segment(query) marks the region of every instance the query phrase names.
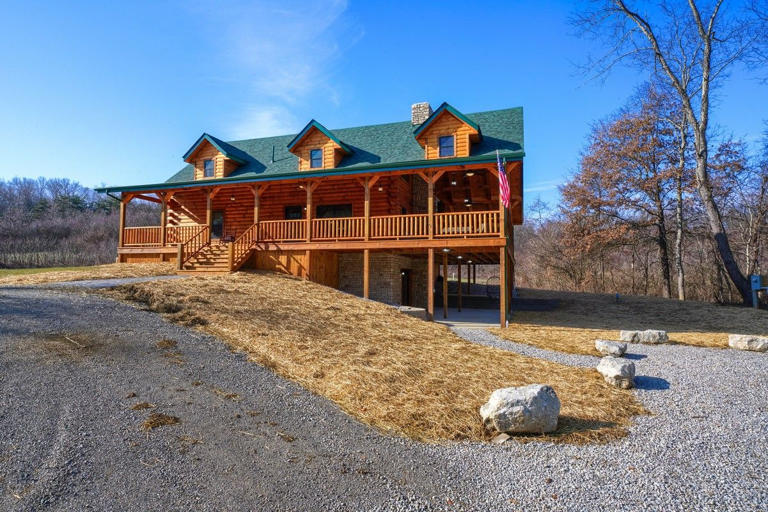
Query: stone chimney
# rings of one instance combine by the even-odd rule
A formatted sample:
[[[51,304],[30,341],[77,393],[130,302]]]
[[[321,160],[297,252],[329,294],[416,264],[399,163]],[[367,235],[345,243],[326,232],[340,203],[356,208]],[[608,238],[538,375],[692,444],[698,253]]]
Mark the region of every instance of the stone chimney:
[[[419,125],[426,121],[433,112],[431,107],[428,102],[420,102],[412,105],[411,110],[411,120],[413,125]]]

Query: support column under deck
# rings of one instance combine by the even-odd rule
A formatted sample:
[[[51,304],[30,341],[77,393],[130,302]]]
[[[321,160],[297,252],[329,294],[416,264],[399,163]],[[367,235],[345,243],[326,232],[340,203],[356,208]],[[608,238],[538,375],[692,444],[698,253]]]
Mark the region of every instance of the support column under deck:
[[[427,284],[427,320],[432,321],[434,320],[434,296],[435,274],[434,248],[429,248],[428,251]]]

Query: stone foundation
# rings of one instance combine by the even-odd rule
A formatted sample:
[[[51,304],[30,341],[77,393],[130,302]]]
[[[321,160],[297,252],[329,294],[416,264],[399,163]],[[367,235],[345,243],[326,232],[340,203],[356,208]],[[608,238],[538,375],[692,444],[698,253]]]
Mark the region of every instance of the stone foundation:
[[[370,279],[369,283],[370,299],[394,305],[402,305],[401,286],[401,270],[406,269],[411,270],[411,285],[412,305],[418,307],[426,307],[427,297],[427,264],[426,259],[380,252],[370,252]],[[339,255],[338,261],[339,269],[339,289],[358,296],[363,296],[363,253],[344,253]]]

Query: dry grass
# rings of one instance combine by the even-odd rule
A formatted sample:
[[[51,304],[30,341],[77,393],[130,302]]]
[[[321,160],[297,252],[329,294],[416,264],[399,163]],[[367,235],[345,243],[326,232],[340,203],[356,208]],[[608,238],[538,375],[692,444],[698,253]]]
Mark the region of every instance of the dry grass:
[[[367,301],[306,281],[269,273],[239,273],[227,276],[205,277],[135,284],[100,292],[117,298],[139,302],[155,312],[168,311],[167,303],[179,305],[175,313],[163,313],[167,319],[187,324],[191,322],[200,330],[216,335],[236,349],[246,351],[253,360],[331,400],[350,415],[385,432],[426,441],[471,439],[488,440],[492,435],[483,429],[478,410],[495,388],[546,382],[554,387],[563,405],[558,430],[554,435],[533,438],[576,443],[607,441],[624,435],[632,417],[645,412],[632,393],[608,386],[595,370],[571,367],[467,342],[440,325],[412,318],[382,304]]]
[[[172,263],[153,263],[119,264],[111,264],[87,267],[59,267],[48,269],[30,269],[6,270],[0,273],[0,286],[7,285],[26,285],[96,279],[142,277],[173,274],[176,270]]]
[[[180,423],[180,419],[177,417],[164,414],[160,413],[151,413],[148,417],[142,424],[142,430],[147,431],[163,426],[173,425]]]
[[[559,298],[561,302],[558,308],[552,311],[522,311],[514,313],[513,320],[506,329],[492,329],[494,333],[506,339],[548,349],[571,353],[595,355],[594,340],[598,338],[617,340],[621,329],[660,329],[668,331],[671,342],[704,347],[727,348],[728,334],[737,333],[765,335],[768,331],[768,315],[763,311],[734,306],[725,306],[709,303],[636,296],[621,296],[617,303],[614,295],[551,291],[526,289],[522,291],[521,296],[533,298]]]
[[[156,407],[156,405],[148,402],[139,402],[130,407],[133,410],[141,410],[148,409]]]

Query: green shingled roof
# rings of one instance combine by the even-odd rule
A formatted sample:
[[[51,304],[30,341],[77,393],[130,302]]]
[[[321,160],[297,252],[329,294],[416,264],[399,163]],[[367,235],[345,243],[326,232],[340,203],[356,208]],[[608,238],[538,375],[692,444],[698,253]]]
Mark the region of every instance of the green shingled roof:
[[[336,169],[313,172],[303,171],[300,175],[310,176],[403,168],[431,167],[437,165],[495,159],[497,149],[506,159],[521,159],[524,155],[523,124],[523,107],[514,108],[468,114],[464,116],[480,127],[484,136],[481,141],[472,145],[470,157],[435,160],[424,160],[424,151],[414,137],[414,127],[410,121],[330,130],[336,138],[344,142],[352,152],[344,157]],[[288,151],[288,144],[295,138],[296,133],[282,136],[224,142],[217,140],[246,162],[222,180],[205,180],[206,185],[223,182],[288,178],[299,173],[297,157]],[[194,185],[194,167],[188,164],[162,184],[127,187],[106,187],[96,191],[112,192],[185,185]]]

